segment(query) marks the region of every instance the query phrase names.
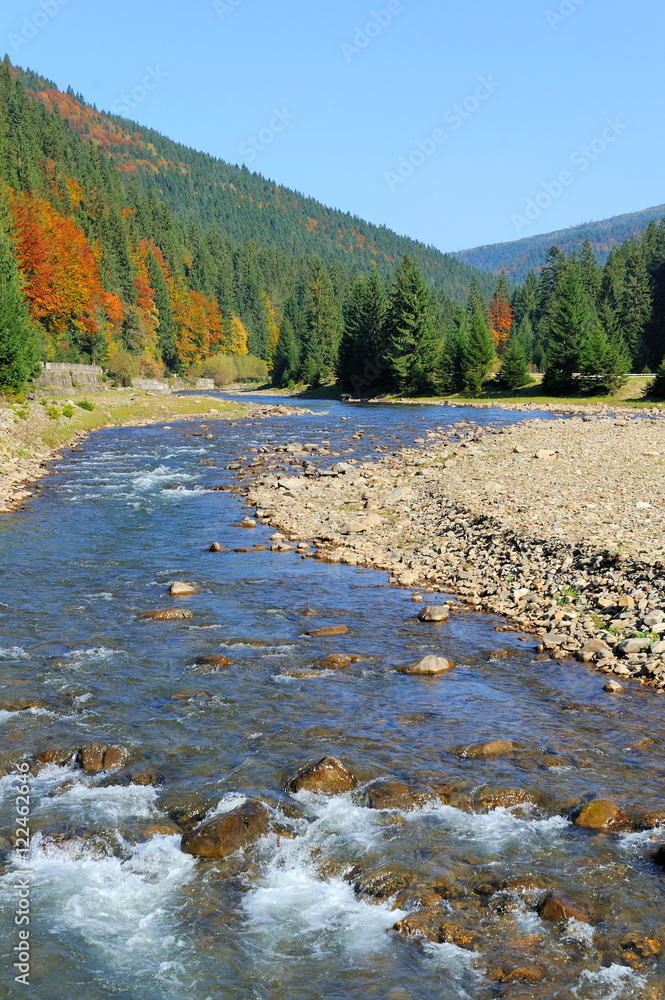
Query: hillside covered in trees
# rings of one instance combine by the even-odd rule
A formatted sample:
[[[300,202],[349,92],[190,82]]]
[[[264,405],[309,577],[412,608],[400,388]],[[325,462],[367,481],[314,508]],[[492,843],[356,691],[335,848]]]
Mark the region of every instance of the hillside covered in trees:
[[[558,231],[530,236],[520,240],[478,247],[456,253],[458,259],[483,271],[498,276],[503,270],[510,281],[522,283],[530,270],[539,271],[546,263],[546,256],[551,246],[556,245],[568,255],[574,250],[580,252],[584,243],[589,242],[599,262],[604,265],[612,248],[619,246],[632,236],[640,236],[652,220],[658,222],[665,214],[665,204],[638,212],[624,214],[600,221],[582,224]]]
[[[196,152],[126,120],[99,112],[70,90],[64,94],[48,81],[12,66],[7,56],[0,67],[0,253],[10,286],[23,289],[28,311],[18,324],[34,332],[28,369],[36,360],[102,362],[122,375],[192,371],[213,354],[254,355],[271,365],[284,320],[290,322],[299,362],[291,370],[311,381],[331,374],[336,357],[337,317],[345,308],[354,275],[374,271],[389,280],[406,252],[418,255],[430,288],[444,290],[456,301],[465,301],[475,271],[451,257],[275,185],[256,174]],[[315,316],[317,299],[331,293],[335,302],[335,317]],[[312,338],[325,340],[328,346],[316,356]],[[489,288],[494,279],[481,277]]]

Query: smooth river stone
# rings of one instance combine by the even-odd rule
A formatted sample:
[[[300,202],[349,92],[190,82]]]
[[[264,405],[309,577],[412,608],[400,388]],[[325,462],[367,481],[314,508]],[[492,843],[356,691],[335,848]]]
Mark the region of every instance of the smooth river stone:
[[[345,766],[341,761],[332,757],[325,757],[317,763],[302,770],[287,783],[287,790],[291,792],[307,791],[325,795],[336,795],[345,793],[357,787],[357,778]]]
[[[255,841],[268,831],[269,823],[269,812],[262,803],[254,800],[249,800],[234,810],[214,818],[198,826],[190,832],[183,835],[181,842],[181,849],[184,853],[205,858],[224,858]]]
[[[455,669],[455,665],[452,661],[445,658],[429,655],[418,661],[399,669],[404,674],[418,676],[433,676],[452,671]]]

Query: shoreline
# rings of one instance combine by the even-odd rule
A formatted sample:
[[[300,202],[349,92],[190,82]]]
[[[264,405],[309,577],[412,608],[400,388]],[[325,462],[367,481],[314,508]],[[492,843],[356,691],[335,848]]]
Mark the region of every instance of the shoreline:
[[[29,488],[51,473],[51,464],[62,457],[61,452],[79,444],[95,431],[115,427],[137,427],[178,422],[192,422],[198,419],[225,421],[240,419],[258,419],[268,416],[307,412],[292,406],[259,406],[249,403],[234,403],[201,393],[194,396],[163,396],[142,390],[120,389],[93,394],[94,410],[88,411],[77,406],[88,395],[74,392],[67,401],[60,396],[41,395],[48,406],[36,401],[0,404],[0,514],[9,514],[23,509],[35,493]],[[69,418],[62,414],[62,409],[69,402],[75,413]],[[47,414],[50,407],[56,407],[60,416],[52,420]]]
[[[427,594],[454,594],[474,609],[502,616],[507,624],[497,628],[533,637],[536,655],[544,660],[576,658],[605,674],[665,692],[665,507],[661,507],[658,451],[646,451],[640,468],[635,454],[636,442],[646,445],[657,439],[665,456],[665,420],[591,419],[587,416],[564,421],[536,419],[507,428],[480,427],[468,422],[427,432],[411,446],[366,462],[331,454],[332,468],[313,468],[314,451],[299,452],[290,445],[288,459],[301,470],[280,477],[271,473],[286,447],[265,455],[239,478],[238,490],[255,509],[258,520],[285,534],[275,540],[274,551],[291,551],[290,542],[312,542],[317,559],[387,571],[393,583],[416,590],[413,601],[427,605]],[[611,454],[617,454],[615,474],[625,493],[624,509],[611,515],[598,503],[581,501],[593,493],[614,496],[615,483],[597,479]],[[550,482],[558,483],[555,499],[545,501]],[[571,454],[551,445],[563,437]],[[606,514],[627,525],[626,530],[606,520]],[[585,446],[572,453],[578,437]],[[544,494],[538,480],[547,479]]]

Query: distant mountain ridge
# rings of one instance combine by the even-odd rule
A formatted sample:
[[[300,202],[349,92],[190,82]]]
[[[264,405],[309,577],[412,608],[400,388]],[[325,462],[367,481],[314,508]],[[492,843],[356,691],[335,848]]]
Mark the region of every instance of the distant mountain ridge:
[[[483,246],[457,252],[453,255],[459,260],[487,273],[498,275],[503,269],[511,282],[522,283],[530,270],[539,270],[545,262],[545,254],[554,243],[569,255],[573,249],[579,251],[585,240],[589,240],[600,263],[605,263],[611,249],[633,236],[639,236],[652,220],[659,221],[665,216],[665,204],[637,212],[620,215],[596,222],[585,223],[565,229],[544,234],[527,237],[520,240]]]

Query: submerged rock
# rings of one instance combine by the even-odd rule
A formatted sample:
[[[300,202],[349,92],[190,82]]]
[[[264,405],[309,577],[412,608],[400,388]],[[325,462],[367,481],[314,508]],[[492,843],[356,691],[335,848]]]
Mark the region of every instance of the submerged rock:
[[[195,665],[200,666],[223,667],[229,666],[231,662],[226,656],[222,655],[213,654],[211,655],[203,655],[198,657],[195,661]]]
[[[138,616],[140,619],[158,621],[191,620],[194,616],[191,610],[179,608],[170,608],[172,609],[155,610],[144,612]]]
[[[393,930],[402,935],[423,937],[436,943],[449,943],[468,950],[474,950],[475,939],[474,935],[467,927],[455,922],[450,910],[444,905],[436,904],[432,906],[425,907],[401,920],[394,925]]]
[[[257,840],[267,832],[269,825],[269,814],[267,809],[261,802],[250,800],[237,808],[200,825],[182,836],[181,849],[184,853],[205,858],[224,858]]]
[[[320,667],[327,669],[344,669],[353,663],[359,660],[358,656],[342,654],[330,654],[318,661]]]
[[[398,810],[407,811],[420,808],[434,797],[426,791],[400,782],[388,782],[370,789],[368,793],[368,801],[370,809],[381,810]]]
[[[496,740],[488,742],[454,747],[452,753],[456,756],[464,758],[480,758],[504,755],[513,752],[516,748],[515,744],[509,740]]]
[[[120,769],[125,763],[128,756],[127,750],[121,746],[98,744],[91,744],[80,749],[77,758],[78,762],[83,770],[89,773],[96,773],[102,771]]]
[[[449,614],[448,609],[442,606],[432,605],[426,605],[419,613],[417,617],[420,622],[443,622],[448,620]]]
[[[31,773],[35,774],[43,767],[50,765],[65,766],[72,761],[77,751],[73,749],[51,748],[37,755],[31,767]]]
[[[595,923],[597,918],[592,907],[588,903],[570,895],[559,889],[554,889],[547,893],[537,908],[541,919],[556,922],[566,921],[572,918],[578,921],[590,924]]]
[[[287,784],[287,790],[291,792],[307,791],[324,795],[336,795],[345,793],[357,787],[357,778],[338,759],[331,757],[325,757],[316,764],[306,768],[293,777]]]
[[[311,637],[321,637],[341,635],[348,634],[349,630],[346,625],[341,625],[337,626],[327,627],[309,631],[306,634]]]
[[[574,821],[576,826],[594,830],[603,830],[617,826],[625,826],[628,822],[628,816],[622,809],[613,802],[605,800],[594,800],[584,805]]]
[[[654,863],[661,867],[665,868],[665,844],[662,844],[659,848],[654,857]]]
[[[432,655],[428,655],[421,660],[400,668],[400,672],[407,675],[426,676],[432,676],[451,671],[455,669],[455,665],[452,661],[445,658]]]

